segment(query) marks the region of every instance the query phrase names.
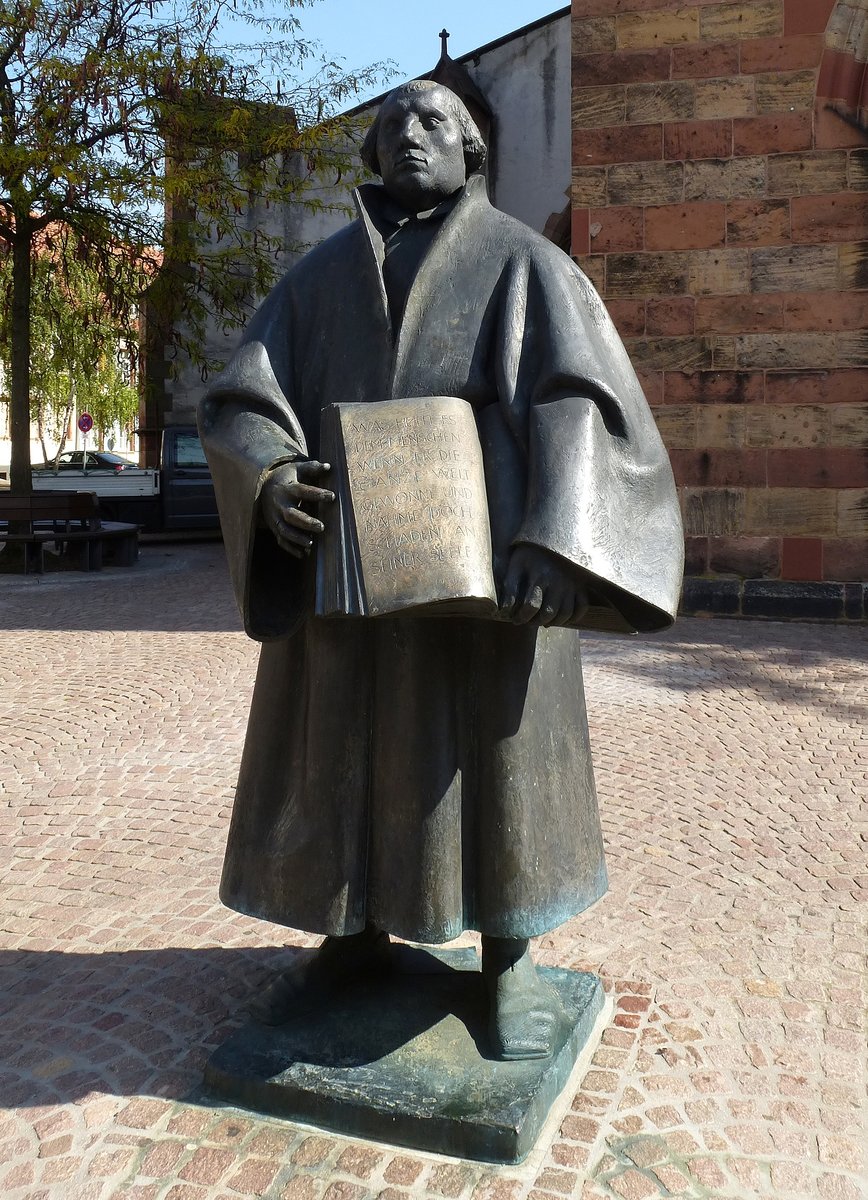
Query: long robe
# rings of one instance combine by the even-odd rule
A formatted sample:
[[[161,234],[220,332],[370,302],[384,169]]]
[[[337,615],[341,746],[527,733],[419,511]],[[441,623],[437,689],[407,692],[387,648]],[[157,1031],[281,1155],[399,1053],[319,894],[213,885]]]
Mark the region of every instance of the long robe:
[[[574,629],[536,629],[491,619],[447,617],[324,619],[313,616],[314,565],[283,553],[260,518],[259,496],[265,478],[279,464],[317,455],[320,409],[333,402],[364,402],[433,395],[462,397],[474,407],[483,448],[496,576],[501,580],[512,545],[539,545],[581,570],[593,600],[580,626],[626,632],[664,628],[677,606],[683,559],[680,517],[668,458],[628,357],[597,294],[568,257],[533,231],[490,206],[481,177],[472,177],[430,244],[394,329],[383,280],[384,244],[373,216],[384,192],[375,184],[359,189],[360,219],[328,239],[292,268],[259,309],[232,361],[203,398],[199,424],[214,476],[230,570],[247,632],[263,644],[220,889],[224,903],[244,913],[316,933],[352,934],[369,921],[399,937],[442,943],[469,927],[494,936],[530,937],[555,927],[601,897],[607,885],[587,730],[578,637]]]

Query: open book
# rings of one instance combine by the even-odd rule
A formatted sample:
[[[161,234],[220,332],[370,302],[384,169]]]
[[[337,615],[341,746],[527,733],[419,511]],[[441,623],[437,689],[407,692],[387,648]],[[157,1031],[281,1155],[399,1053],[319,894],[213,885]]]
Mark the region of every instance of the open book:
[[[468,402],[456,397],[426,397],[364,404],[333,404],[322,410],[319,458],[333,466],[331,486],[337,497],[324,514],[325,531],[318,541],[315,613],[320,616],[374,616],[400,613],[493,615],[497,607],[483,460],[473,409]]]

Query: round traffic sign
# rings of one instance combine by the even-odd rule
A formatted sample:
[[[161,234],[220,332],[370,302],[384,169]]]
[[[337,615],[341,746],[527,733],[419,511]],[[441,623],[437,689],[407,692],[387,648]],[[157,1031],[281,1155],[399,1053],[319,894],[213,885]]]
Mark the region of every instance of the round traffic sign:
[[[92,417],[89,413],[85,412],[80,415],[77,423],[79,430],[83,433],[87,433],[91,431],[94,423]]]

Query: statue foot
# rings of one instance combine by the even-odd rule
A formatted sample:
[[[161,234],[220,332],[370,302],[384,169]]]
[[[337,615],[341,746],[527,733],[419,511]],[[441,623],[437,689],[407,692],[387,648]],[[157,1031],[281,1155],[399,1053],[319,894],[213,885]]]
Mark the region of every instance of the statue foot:
[[[482,970],[489,1000],[489,1036],[494,1056],[503,1061],[546,1058],[552,1053],[562,1012],[557,996],[551,988],[539,978],[530,956],[527,940],[482,937]]]
[[[252,1003],[249,1011],[256,1020],[267,1025],[280,1025],[327,1002],[336,990],[369,972],[389,969],[391,965],[389,935],[370,926],[356,935],[327,937],[309,958],[290,967],[274,979]]]

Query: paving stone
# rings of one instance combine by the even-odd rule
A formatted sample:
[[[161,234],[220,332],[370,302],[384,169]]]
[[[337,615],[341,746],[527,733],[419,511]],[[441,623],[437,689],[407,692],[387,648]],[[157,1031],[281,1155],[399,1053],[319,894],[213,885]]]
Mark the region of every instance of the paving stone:
[[[829,1174],[824,1174],[819,1177],[818,1184],[819,1193],[823,1200],[864,1200],[864,1190],[851,1179],[839,1175]]]
[[[184,1179],[193,1183],[205,1185],[217,1183],[226,1173],[236,1160],[236,1154],[230,1150],[222,1150],[212,1147],[200,1147],[179,1171],[179,1175]]]
[[[445,1164],[435,1168],[431,1176],[429,1185],[430,1190],[441,1196],[447,1197],[451,1200],[461,1195],[469,1183],[471,1173],[467,1168],[455,1165]]]
[[[564,1119],[561,1128],[561,1133],[566,1138],[583,1142],[591,1142],[595,1140],[600,1130],[599,1122],[583,1117],[569,1116]]]
[[[631,1161],[641,1168],[652,1167],[669,1157],[669,1148],[663,1140],[657,1137],[644,1137],[629,1144],[624,1148],[624,1152]]]
[[[830,1166],[839,1167],[855,1172],[863,1171],[865,1167],[865,1146],[864,1142],[860,1144],[849,1138],[839,1136],[820,1134],[818,1139],[820,1161]]]
[[[609,1188],[624,1200],[642,1200],[659,1194],[653,1178],[634,1170],[627,1170],[621,1174],[607,1180]]]
[[[337,1170],[342,1171],[364,1180],[369,1179],[378,1165],[382,1162],[384,1156],[374,1149],[356,1145],[351,1145],[339,1157],[336,1164]]]
[[[181,1184],[176,1184],[169,1189],[165,1194],[165,1200],[204,1200],[207,1196],[207,1192],[204,1188]]]
[[[339,1181],[331,1184],[326,1190],[324,1200],[361,1200],[366,1194],[365,1189],[360,1185]]]
[[[586,1169],[591,1157],[591,1147],[587,1145],[556,1141],[551,1148],[549,1157],[556,1165],[575,1168],[581,1170]]]
[[[135,1158],[135,1152],[129,1148],[99,1152],[90,1159],[87,1165],[87,1172],[89,1176],[100,1178],[108,1178],[125,1172]]]
[[[296,1176],[286,1185],[281,1193],[282,1200],[318,1200],[324,1190],[326,1185],[325,1181],[319,1180],[309,1176]],[[406,1193],[395,1193],[400,1196]]]
[[[279,1163],[256,1158],[248,1158],[241,1166],[239,1171],[227,1179],[227,1187],[245,1197],[262,1196],[267,1192],[279,1170]],[[333,1193],[329,1200],[358,1200],[359,1196],[364,1193],[363,1189],[357,1189],[351,1184],[333,1184],[329,1191]]]
[[[313,1136],[305,1139],[292,1156],[292,1161],[299,1166],[316,1166],[323,1162],[338,1144],[333,1138]]]
[[[48,1161],[40,1172],[40,1181],[44,1184],[54,1184],[68,1180],[79,1171],[81,1164],[80,1159],[72,1156]]]
[[[549,1168],[541,1172],[536,1181],[538,1187],[544,1191],[567,1195],[571,1194],[578,1182],[578,1177],[575,1172],[558,1170]],[[474,1200],[478,1194],[474,1191]]]
[[[773,1187],[782,1195],[803,1196],[815,1194],[813,1173],[808,1168],[793,1162],[772,1162],[770,1169],[771,1179]]]
[[[414,1183],[423,1170],[423,1164],[417,1160],[404,1156],[395,1156],[384,1171],[384,1179],[390,1184],[409,1186]]]
[[[643,1128],[643,1118],[637,1115],[634,1115],[612,1121],[612,1128],[618,1132],[627,1135],[632,1135],[640,1132]]]
[[[527,1187],[522,1180],[508,1177],[498,1170],[490,1176],[482,1178],[473,1189],[472,1200],[518,1200]],[[559,1179],[562,1183],[569,1178],[574,1182],[567,1191],[571,1190],[577,1178],[574,1172],[562,1171],[551,1169],[542,1172],[538,1179],[541,1188],[546,1186],[542,1181],[544,1177],[555,1182]],[[547,1190],[559,1192],[563,1187],[553,1187]]]
[[[677,1110],[670,1106],[659,1106],[647,1110],[647,1116],[659,1128],[666,1129],[679,1124],[681,1120],[680,1116]]]
[[[867,882],[860,822],[868,768],[868,632],[865,627],[685,620],[665,634],[634,639],[583,638],[589,718],[610,878],[610,893],[590,911],[539,941],[541,962],[599,972],[618,1007],[553,1142],[525,1173],[443,1162],[312,1132],[289,1123],[188,1103],[208,1054],[241,1021],[248,997],[306,937],[223,910],[216,892],[258,650],[242,633],[230,594],[221,546],[145,546],[132,589],[129,572],[0,579],[0,612],[8,670],[0,697],[0,969],[3,979],[0,1037],[0,1192],[14,1200],[230,1200],[262,1194],[274,1200],[543,1200],[717,1193],[749,1200],[863,1200],[865,1097],[853,1067],[865,1050],[864,954]],[[670,1156],[651,1163],[661,1142]]]
[[[688,1174],[673,1164],[661,1164],[654,1167],[653,1174],[660,1182],[666,1190],[666,1194],[679,1196],[689,1191],[691,1187],[691,1182]]]
[[[139,1174],[146,1178],[163,1178],[169,1175],[185,1155],[185,1144],[177,1141],[165,1141],[156,1145],[147,1152],[139,1169]],[[183,1177],[199,1182],[195,1175],[183,1174]],[[198,1153],[207,1154],[206,1150]]]

